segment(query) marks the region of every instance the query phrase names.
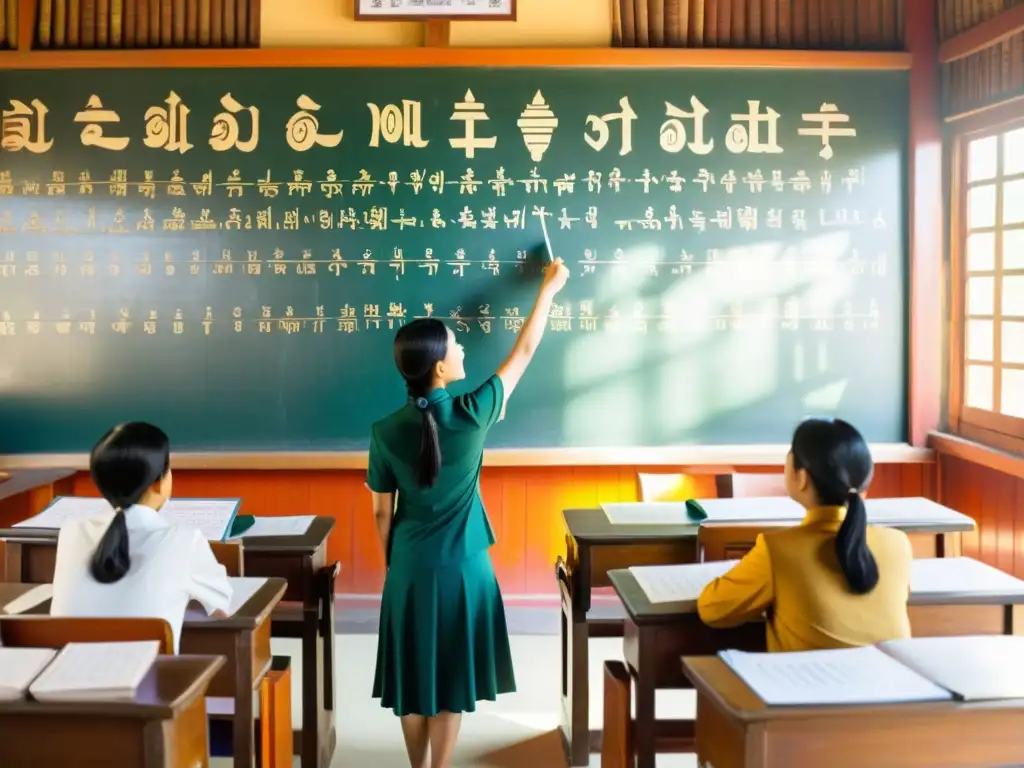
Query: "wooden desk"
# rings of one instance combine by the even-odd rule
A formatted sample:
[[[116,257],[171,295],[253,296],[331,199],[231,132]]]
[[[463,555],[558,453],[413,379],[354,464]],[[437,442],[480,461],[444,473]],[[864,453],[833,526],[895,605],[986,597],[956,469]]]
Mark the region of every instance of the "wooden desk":
[[[224,662],[224,658],[197,656],[159,657],[132,699],[124,701],[43,703],[30,700],[0,702],[0,739],[3,768],[41,768],[46,765],[67,768],[191,768],[208,765],[205,698],[209,685]]]
[[[563,516],[568,531],[566,536],[567,558],[556,561],[555,574],[561,591],[562,629],[562,656],[561,727],[563,742],[571,766],[588,766],[590,751],[600,749],[600,731],[591,732],[589,725],[589,655],[588,642],[590,637],[623,637],[625,614],[619,603],[592,605],[592,590],[609,586],[608,571],[636,565],[697,562],[697,524],[689,522],[677,525],[612,525],[602,509],[565,509]],[[933,520],[921,519],[892,526],[931,540],[935,549],[927,556],[958,552],[958,541],[950,542],[946,539],[974,529],[973,520],[941,507],[945,512]],[[918,500],[869,499],[868,506],[906,503],[918,506]],[[753,499],[734,499],[729,501],[749,508]]]
[[[697,692],[697,754],[699,763],[721,768],[791,768],[795,766],[827,766],[831,768],[983,768],[1020,765],[1024,751],[1024,732],[1019,725],[1024,717],[1024,700],[967,703],[945,702],[879,706],[789,707],[768,707],[717,657],[684,657],[681,667]]]
[[[180,653],[196,655],[221,655],[227,662],[210,683],[207,695],[213,697],[230,697],[234,702],[232,730],[233,738],[233,760],[236,768],[251,768],[255,763],[255,724],[253,715],[258,687],[269,670],[272,658],[270,645],[271,629],[271,614],[286,592],[287,584],[283,578],[270,578],[235,614],[227,618],[210,617],[200,608],[188,608],[181,633]]]
[[[326,541],[334,525],[334,518],[318,516],[302,536],[262,537],[243,539],[245,576],[287,579],[287,587],[282,600],[295,602],[295,616],[301,627],[303,662],[302,690],[303,728],[296,737],[303,768],[328,768],[336,746],[336,735],[333,718],[334,704],[334,681],[327,679],[334,652],[334,603],[321,599],[317,586],[317,572],[327,564]],[[0,529],[0,538],[6,541],[6,566],[3,580],[9,582],[47,583],[52,581],[56,551],[57,531],[25,528]],[[271,627],[272,636],[293,636],[276,621],[276,615]]]
[[[631,676],[635,680],[636,714],[633,733],[638,768],[654,768],[656,751],[667,749],[693,748],[694,721],[656,721],[655,716],[655,693],[658,688],[690,688],[690,682],[677,662],[680,656],[712,655],[723,649],[765,651],[766,633],[764,623],[750,623],[731,630],[716,630],[705,625],[696,613],[696,600],[653,604],[630,571],[623,569],[610,572],[609,577],[627,612],[624,636],[624,657]],[[908,610],[914,637],[995,634],[1014,634],[1014,606],[1024,606],[1024,582],[965,557],[932,561],[948,571],[941,583],[956,581],[957,574],[976,570],[975,565],[992,571],[992,583],[976,580],[974,588],[942,592],[931,589],[911,593]]]

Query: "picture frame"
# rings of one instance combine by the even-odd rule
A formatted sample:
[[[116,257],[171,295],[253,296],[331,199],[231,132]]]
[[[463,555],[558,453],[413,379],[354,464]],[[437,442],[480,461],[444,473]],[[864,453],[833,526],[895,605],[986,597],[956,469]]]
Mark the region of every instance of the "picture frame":
[[[515,21],[517,0],[355,0],[355,21],[388,21]]]

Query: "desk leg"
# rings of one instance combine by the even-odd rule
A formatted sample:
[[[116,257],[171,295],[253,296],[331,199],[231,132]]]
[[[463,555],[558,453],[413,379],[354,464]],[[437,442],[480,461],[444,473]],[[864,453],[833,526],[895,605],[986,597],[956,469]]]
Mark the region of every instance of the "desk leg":
[[[588,647],[589,635],[587,622],[573,622],[571,602],[563,600],[561,623],[562,688],[561,695],[562,710],[561,725],[563,744],[569,765],[574,767],[590,765],[589,704],[589,668]]]
[[[302,708],[301,761],[302,768],[327,768],[326,764],[321,764],[322,746],[322,718],[324,696],[323,673],[323,648],[320,629],[319,606],[304,609],[302,627]]]
[[[657,747],[656,742],[657,723],[655,710],[657,661],[656,655],[655,632],[641,629],[638,636],[639,649],[636,673],[635,698],[635,717],[633,733],[633,742],[636,758],[636,768],[655,768]]]
[[[253,655],[251,636],[247,634],[244,639],[236,643],[236,652],[238,661],[235,672],[235,696],[232,735],[233,743],[233,765],[237,768],[255,768],[255,731],[253,678],[251,662]]]

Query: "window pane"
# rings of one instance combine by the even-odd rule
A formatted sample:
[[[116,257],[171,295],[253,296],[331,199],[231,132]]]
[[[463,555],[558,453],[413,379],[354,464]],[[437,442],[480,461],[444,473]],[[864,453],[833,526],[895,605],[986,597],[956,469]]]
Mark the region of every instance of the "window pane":
[[[994,277],[972,277],[967,280],[967,315],[992,315],[994,311]]]
[[[1011,317],[1024,317],[1024,276],[1004,276],[1002,280],[1002,294],[1001,315]]]
[[[1001,384],[1001,397],[1000,410],[1003,414],[1020,418],[1024,418],[1024,370],[1014,369],[1007,369],[1002,371]]]
[[[1024,179],[1017,180],[1005,183],[1003,187],[1003,224],[1009,224],[1024,222]]]
[[[967,271],[992,271],[995,267],[995,233],[976,233],[969,236],[967,240]],[[1011,232],[1021,232],[1021,243],[1024,244],[1024,230],[1011,230]],[[1006,246],[1006,238],[1004,234],[1004,250]]]
[[[972,229],[995,226],[996,200],[996,185],[985,185],[969,189],[967,197],[968,217],[968,228]]]
[[[1024,128],[1009,131],[1004,136],[1003,175],[1011,175],[1024,172]]]
[[[1004,269],[1020,269],[1024,268],[1024,229],[1004,230],[1002,242],[1003,251],[1002,256],[1002,265]],[[970,269],[970,261],[968,261],[968,269]]]
[[[966,368],[966,383],[965,404],[969,407],[985,410],[993,410],[993,370],[991,366],[969,365]]]
[[[966,350],[968,359],[989,362],[993,360],[994,334],[994,323],[990,320],[968,320],[966,327]]]
[[[968,182],[994,178],[996,176],[997,166],[998,136],[992,136],[969,142],[968,159]]]
[[[1024,364],[1024,322],[1002,322],[1001,327],[1001,361],[1007,363]]]

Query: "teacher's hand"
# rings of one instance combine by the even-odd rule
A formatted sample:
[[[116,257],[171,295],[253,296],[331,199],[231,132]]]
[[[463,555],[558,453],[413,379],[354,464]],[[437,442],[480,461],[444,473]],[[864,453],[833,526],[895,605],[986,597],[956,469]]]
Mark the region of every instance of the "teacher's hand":
[[[566,283],[569,277],[569,271],[561,258],[555,258],[545,269],[542,290],[549,292],[552,295],[557,294]]]

